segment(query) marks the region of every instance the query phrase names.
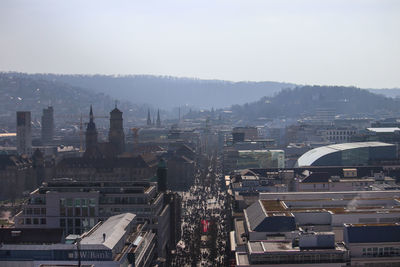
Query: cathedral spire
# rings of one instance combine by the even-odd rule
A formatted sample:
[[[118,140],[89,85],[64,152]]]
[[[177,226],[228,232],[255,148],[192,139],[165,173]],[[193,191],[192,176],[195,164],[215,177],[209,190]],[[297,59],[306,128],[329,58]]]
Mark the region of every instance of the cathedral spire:
[[[98,135],[95,123],[94,122],[94,117],[93,113],[92,104],[90,107],[90,111],[89,115],[90,119],[89,123],[87,125],[86,134],[85,132],[86,149],[84,155],[84,157],[96,157],[98,154],[98,149],[97,145],[98,145],[97,139]]]
[[[150,113],[150,109],[148,109],[147,122],[147,126],[151,126],[152,123]]]
[[[92,105],[90,105],[90,112],[89,116],[90,118],[90,122],[93,122],[94,118],[93,114]]]
[[[87,130],[92,130],[96,131],[96,127],[94,122],[94,118],[92,106],[91,104],[90,108],[89,119],[90,117],[89,123],[87,125]]]

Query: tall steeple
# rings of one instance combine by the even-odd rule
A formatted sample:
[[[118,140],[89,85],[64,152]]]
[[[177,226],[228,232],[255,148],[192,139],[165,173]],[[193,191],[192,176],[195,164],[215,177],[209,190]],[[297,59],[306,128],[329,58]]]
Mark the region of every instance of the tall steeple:
[[[157,114],[157,118],[156,125],[159,129],[161,126],[160,113],[158,108]]]
[[[97,133],[96,127],[94,121],[94,114],[93,116],[92,104],[90,107],[89,119],[90,118],[89,122],[87,126],[87,130],[92,130],[94,129]]]
[[[84,156],[89,157],[93,157],[97,156],[98,146],[97,148],[98,143],[97,139],[98,135],[95,123],[94,122],[94,117],[92,108],[92,104],[90,107],[89,119],[90,118],[89,122],[87,125],[86,134],[85,132],[86,149],[84,155]]]
[[[150,109],[148,109],[147,122],[147,126],[151,126],[152,124],[150,113]]]
[[[90,121],[93,122],[94,117],[93,114],[92,105],[90,105],[90,115],[89,113],[90,117]]]

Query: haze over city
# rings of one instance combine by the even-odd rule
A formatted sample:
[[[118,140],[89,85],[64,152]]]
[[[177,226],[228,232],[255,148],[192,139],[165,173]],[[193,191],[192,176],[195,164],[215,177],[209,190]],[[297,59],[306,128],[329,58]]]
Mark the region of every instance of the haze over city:
[[[1,39],[0,70],[35,73],[82,74],[149,74],[237,81],[275,81],[314,85],[342,85],[366,88],[392,88],[400,86],[399,64],[400,60],[400,36],[398,32],[400,25],[400,2],[395,0],[355,1],[333,0],[323,1],[314,0],[280,1],[261,0],[247,1],[184,1],[178,0],[156,1],[40,1],[6,0],[0,2],[0,33]]]
[[[0,0],[0,267],[350,267],[400,267],[400,52],[400,0],[149,0],[97,0]]]

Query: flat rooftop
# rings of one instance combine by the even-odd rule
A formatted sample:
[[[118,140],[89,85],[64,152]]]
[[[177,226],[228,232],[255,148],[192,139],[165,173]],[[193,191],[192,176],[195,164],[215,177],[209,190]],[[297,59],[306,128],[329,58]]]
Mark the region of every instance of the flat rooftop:
[[[129,224],[133,221],[136,216],[131,213],[125,213],[123,214],[116,215],[109,218],[104,222],[92,231],[89,231],[87,235],[83,237],[80,243],[82,244],[102,244],[111,249],[113,249],[118,242],[126,235],[129,230],[128,228]]]
[[[358,213],[400,213],[400,203],[392,203],[399,200],[387,199],[383,199],[365,198],[367,199],[357,199],[354,203],[350,205],[353,199],[338,200],[336,201],[331,199],[291,200],[287,201],[279,200],[260,200],[267,214],[290,214],[294,212],[330,212],[333,214]],[[299,203],[299,205],[293,206],[293,203]],[[382,201],[386,201],[389,203],[379,203]],[[313,202],[316,203],[314,207],[311,203]],[[333,201],[330,207],[329,201]],[[318,203],[319,202],[323,202],[323,204]],[[366,202],[363,204],[363,200]],[[375,199],[376,203],[373,203]],[[304,205],[300,204],[304,202]]]
[[[33,192],[40,194],[45,194],[50,191],[51,192],[55,191],[64,192],[95,192],[99,191],[107,193],[129,194],[133,193],[146,194],[156,187],[152,183],[148,182],[132,181],[106,182],[78,181],[68,178],[58,178],[43,184],[36,192],[36,190]]]
[[[251,254],[255,253],[259,254],[260,253],[278,253],[285,252],[316,251],[322,252],[325,251],[346,251],[346,249],[343,244],[339,243],[333,248],[322,248],[302,249],[298,246],[294,247],[292,246],[292,242],[274,242],[258,241],[254,241],[252,242],[248,242],[249,253]]]
[[[397,190],[387,190],[383,191],[347,191],[325,192],[285,192],[263,193],[259,193],[259,199],[264,200],[294,200],[309,199],[307,200],[316,199],[343,199],[359,197],[364,198],[400,198],[400,192]]]

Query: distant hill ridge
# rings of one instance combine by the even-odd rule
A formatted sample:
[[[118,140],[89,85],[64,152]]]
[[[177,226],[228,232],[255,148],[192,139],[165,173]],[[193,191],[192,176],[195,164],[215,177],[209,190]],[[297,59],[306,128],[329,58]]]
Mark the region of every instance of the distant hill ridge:
[[[232,106],[232,111],[234,115],[241,119],[251,120],[258,117],[275,118],[279,116],[284,116],[294,118],[299,118],[314,115],[317,109],[326,108],[332,109],[338,114],[349,116],[366,116],[378,117],[399,116],[400,112],[400,100],[372,93],[366,90],[353,87],[331,86],[304,86],[291,89],[286,89],[271,97],[264,97],[257,101],[243,105],[236,105]]]
[[[268,82],[235,82],[219,80],[206,80],[191,78],[180,78],[168,76],[136,75],[74,75],[52,74],[31,74],[12,72],[0,72],[0,89],[4,102],[3,109],[7,111],[25,109],[40,113],[42,108],[48,104],[59,105],[62,112],[85,112],[89,104],[94,104],[94,108],[101,114],[114,105],[114,99],[121,99],[126,100],[118,105],[126,112],[131,112],[133,116],[146,117],[148,106],[152,107],[152,113],[158,108],[165,109],[185,105],[207,109],[233,106],[233,109],[240,113],[243,108],[247,108],[249,113],[253,113],[263,117],[267,116],[308,114],[315,111],[315,107],[333,107],[346,114],[368,113],[373,114],[393,113],[397,112],[398,102],[393,99],[387,99],[381,95],[393,97],[400,93],[400,89],[370,89],[366,90],[353,87],[329,86],[298,86],[290,83]],[[18,101],[19,93],[26,101]],[[18,97],[7,101],[6,99],[13,96]],[[371,94],[369,91],[383,95]],[[36,92],[37,87],[42,90]],[[268,105],[262,103],[268,101]],[[246,112],[240,115],[245,116]]]
[[[235,82],[219,80],[206,80],[191,78],[180,78],[169,76],[137,75],[75,75],[53,74],[30,74],[16,73],[20,76],[66,83],[73,86],[77,86],[98,93],[103,93],[111,96],[117,99],[125,99],[133,103],[142,104],[149,104],[156,108],[162,108],[166,109],[174,107],[186,105],[201,108],[219,108],[254,101],[264,96],[271,96],[278,92],[284,88],[292,88],[296,86],[290,83],[270,82]]]
[[[40,119],[42,113],[42,109],[50,105],[55,106],[55,116],[59,116],[68,117],[68,115],[84,114],[88,114],[90,105],[93,105],[94,109],[95,115],[107,115],[114,107],[115,103],[115,99],[103,93],[98,93],[75,86],[59,81],[41,79],[36,76],[12,73],[0,73],[0,111],[3,116],[10,116],[15,115],[15,112],[24,110],[32,112],[32,118]],[[119,103],[119,107],[126,112],[129,110],[134,115],[140,115],[144,117],[147,112],[147,108],[135,105],[126,101]]]

